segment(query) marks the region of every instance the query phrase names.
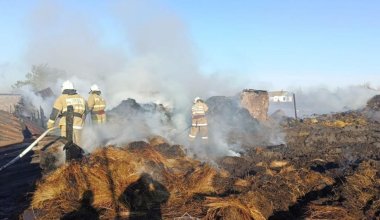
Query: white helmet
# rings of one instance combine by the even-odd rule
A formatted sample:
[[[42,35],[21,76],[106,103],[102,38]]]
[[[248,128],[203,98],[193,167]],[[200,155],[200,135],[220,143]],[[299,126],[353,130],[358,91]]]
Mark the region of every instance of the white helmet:
[[[100,91],[99,87],[95,84],[93,84],[90,89],[92,91]]]
[[[67,89],[72,90],[74,89],[73,83],[71,81],[67,80],[68,81],[64,81],[61,88],[61,92],[62,92]]]
[[[195,97],[193,102],[195,103],[200,100],[202,99],[200,97],[196,97],[196,99]]]

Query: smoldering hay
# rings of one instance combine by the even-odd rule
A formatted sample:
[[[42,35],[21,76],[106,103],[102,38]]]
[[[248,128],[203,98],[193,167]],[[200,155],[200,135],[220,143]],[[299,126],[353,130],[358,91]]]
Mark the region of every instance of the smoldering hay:
[[[250,148],[240,157],[222,157],[214,163],[207,163],[188,157],[183,146],[171,144],[161,137],[153,137],[147,140],[134,142],[117,147],[108,145],[95,150],[87,159],[62,166],[44,177],[38,184],[32,200],[31,207],[39,218],[53,219],[87,215],[96,216],[102,219],[119,218],[161,218],[168,219],[183,216],[186,212],[192,216],[207,219],[266,219],[270,217],[284,219],[310,218],[315,219],[357,219],[377,217],[380,205],[379,190],[379,137],[378,123],[366,115],[368,110],[377,111],[378,106],[376,97],[368,103],[368,109],[361,111],[346,112],[306,119],[301,123],[294,120],[284,124],[287,137],[287,146],[282,145]]]
[[[87,160],[64,165],[43,179],[38,185],[32,201],[31,206],[39,219],[51,219],[98,215],[101,219],[122,218],[148,218],[152,219],[181,217],[186,212],[195,217],[205,217],[205,219],[215,219],[220,217],[224,219],[267,219],[273,212],[274,208],[281,209],[294,202],[308,191],[333,184],[334,180],[315,172],[304,170],[295,171],[289,167],[283,170],[281,174],[272,177],[273,184],[269,185],[258,177],[253,177],[241,179],[226,171],[187,157],[180,145],[169,145],[161,137],[150,138],[150,143],[140,142],[134,142],[121,148],[117,148],[110,146],[96,150]],[[276,192],[276,188],[283,189],[284,183],[288,187],[282,200],[270,200],[270,194]],[[263,190],[249,191],[252,183],[263,184]],[[85,200],[87,195],[91,195],[90,200]],[[237,192],[232,194],[228,193],[233,189]]]

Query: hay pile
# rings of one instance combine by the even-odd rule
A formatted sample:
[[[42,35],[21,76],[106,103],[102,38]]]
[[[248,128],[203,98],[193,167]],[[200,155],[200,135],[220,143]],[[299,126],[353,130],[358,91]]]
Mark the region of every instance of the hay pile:
[[[332,197],[330,200],[324,201],[325,205],[320,205],[312,204],[308,205],[308,211],[305,217],[307,219],[378,219],[380,216],[380,163],[377,161],[370,160],[368,161],[361,162],[354,173],[346,178],[345,182],[334,189],[336,196]],[[334,205],[327,205],[332,204]]]
[[[341,188],[341,194],[344,199],[343,206],[347,208],[350,212],[356,216],[364,216],[370,219],[376,217],[374,216],[380,217],[380,161],[373,161],[369,160],[361,163],[354,174],[348,177],[345,184]]]
[[[334,220],[339,220],[343,219],[348,220],[352,220],[356,219],[348,213],[347,209],[344,208],[340,206],[335,206],[315,205],[314,204],[309,206],[308,207],[307,217],[304,219],[311,220],[323,220],[327,219]]]
[[[311,118],[307,118],[303,120],[304,123],[310,125],[319,125],[325,127],[338,128],[342,128],[350,126],[364,126],[368,124],[367,120],[364,114],[363,114],[359,112],[350,112],[346,113],[342,112],[344,113],[338,113],[331,115],[321,115],[317,117]]]
[[[109,219],[117,216],[124,218],[133,215],[145,215],[138,212],[148,207],[137,207],[140,206],[159,206],[165,204],[162,208],[165,216],[182,216],[186,211],[195,216],[204,211],[198,207],[192,207],[193,203],[189,202],[194,194],[201,194],[216,193],[218,187],[213,186],[213,180],[217,175],[222,176],[216,169],[210,166],[183,156],[178,156],[174,159],[156,150],[160,144],[152,146],[144,142],[134,142],[123,148],[118,148],[110,146],[96,151],[86,160],[63,166],[44,178],[38,185],[33,197],[31,207],[40,219],[57,219],[70,213],[74,213],[79,210],[83,210],[83,201],[86,200],[88,206],[88,200],[85,196],[91,195],[91,206],[94,207],[100,218]],[[153,214],[161,216],[160,210],[156,210]],[[153,200],[155,204],[150,204]],[[143,190],[147,191],[141,194]]]
[[[144,142],[134,142],[121,148],[110,146],[98,150],[92,153],[90,157],[82,161],[63,166],[43,178],[37,187],[32,200],[31,207],[38,219],[84,219],[84,217],[106,219],[153,219],[181,217],[185,212],[194,217],[209,219],[266,219],[277,211],[285,211],[301,197],[310,191],[319,190],[334,183],[333,179],[326,177],[319,173],[304,169],[299,170],[277,167],[273,170],[269,169],[259,175],[249,176],[241,178],[233,177],[229,172],[187,157],[179,145],[170,145],[161,139],[157,138],[151,140],[149,144]]]

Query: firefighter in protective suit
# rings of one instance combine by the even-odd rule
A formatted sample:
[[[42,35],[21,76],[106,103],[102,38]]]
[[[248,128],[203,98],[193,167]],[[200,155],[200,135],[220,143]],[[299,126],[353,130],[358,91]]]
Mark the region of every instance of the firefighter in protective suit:
[[[101,92],[99,88],[96,84],[95,84],[91,86],[90,91],[90,95],[88,99],[88,106],[89,110],[91,113],[92,122],[95,124],[102,124],[106,122],[106,115],[105,113],[106,103],[104,99],[101,95]]]
[[[54,126],[56,118],[60,116],[59,125],[62,137],[66,137],[66,118],[68,106],[73,106],[73,132],[72,137],[75,144],[79,145],[81,140],[81,133],[84,123],[86,114],[87,107],[85,99],[76,92],[73,85],[71,81],[65,81],[62,85],[61,90],[62,94],[55,100],[52,112],[49,119],[47,123],[47,128],[51,128]]]
[[[194,103],[192,107],[192,124],[189,136],[190,140],[190,141],[194,141],[197,136],[198,133],[200,133],[201,139],[206,142],[207,142],[208,138],[208,131],[207,127],[208,125],[206,115],[207,110],[208,112],[208,107],[204,102],[203,100],[198,97],[194,98]]]

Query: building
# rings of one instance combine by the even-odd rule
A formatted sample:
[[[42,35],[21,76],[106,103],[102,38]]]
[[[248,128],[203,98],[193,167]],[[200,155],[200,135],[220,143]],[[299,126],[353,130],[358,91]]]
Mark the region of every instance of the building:
[[[22,99],[22,96],[19,94],[0,94],[0,110],[10,113],[14,113],[16,110],[17,106],[21,103]]]
[[[285,91],[272,91],[274,92],[269,92],[269,101],[272,102],[293,102],[293,93],[292,93]]]

